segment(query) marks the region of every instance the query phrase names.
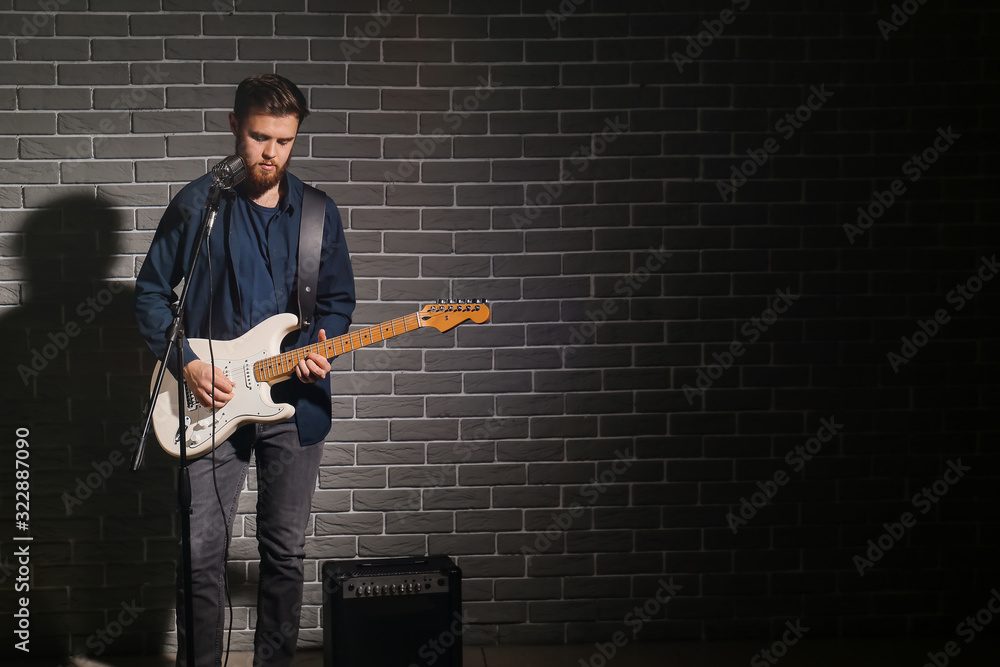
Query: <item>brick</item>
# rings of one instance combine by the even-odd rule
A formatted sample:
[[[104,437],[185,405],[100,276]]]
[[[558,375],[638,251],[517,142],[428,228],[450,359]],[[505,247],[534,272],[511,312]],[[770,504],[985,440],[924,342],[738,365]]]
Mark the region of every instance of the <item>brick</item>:
[[[159,134],[181,132],[200,132],[204,130],[204,122],[201,113],[196,111],[162,111],[160,112],[136,112],[132,114],[134,131],[140,133],[152,133]]]
[[[420,492],[415,490],[357,490],[352,492],[353,498],[353,510],[360,512],[373,510],[378,511],[398,510],[402,508],[408,508],[419,509],[421,503]]]
[[[496,40],[478,41],[454,41],[454,48],[455,61],[476,63],[491,62],[521,62],[523,58],[524,47],[521,42],[513,40],[500,41]]]
[[[0,33],[11,36],[30,37],[39,37],[50,36],[54,34],[54,21],[51,13],[20,13],[6,12],[5,15],[0,15]],[[34,6],[26,9],[35,9]]]
[[[524,39],[533,38],[550,39],[555,36],[548,18],[540,13],[536,16],[500,17],[494,17],[490,23],[490,37],[496,39]]]
[[[505,418],[492,417],[484,419],[474,418],[463,419],[461,425],[461,436],[463,440],[480,440],[522,438],[528,435],[528,423],[524,418],[520,417]]]
[[[456,137],[454,141],[454,157],[459,158],[482,157],[522,157],[522,141],[520,137]]]
[[[312,37],[316,35],[331,36],[340,36],[344,34],[345,21],[343,16],[335,15],[326,16],[313,14],[300,16],[287,13],[279,13],[274,18],[274,35],[300,35]]]
[[[91,43],[91,60],[124,61],[162,60],[164,51],[162,41],[158,39],[129,39],[125,40],[117,39],[94,39]]]
[[[86,61],[90,59],[90,42],[86,39],[68,39],[34,38],[35,39],[17,39],[17,50],[18,60],[31,61]]]
[[[111,64],[61,64],[57,66],[59,85],[74,85],[89,84],[94,85],[125,84],[129,83],[129,72],[127,66],[121,62]]]
[[[491,554],[494,550],[494,539],[492,535],[481,534],[477,535],[431,535],[428,540],[430,553],[462,554]]]
[[[393,187],[387,192],[386,203],[391,206],[417,206],[428,205],[433,206],[450,205],[454,203],[454,192],[451,186],[413,185],[401,184]]]
[[[384,57],[387,62],[451,62],[452,42],[424,39],[412,41],[406,40],[394,40],[385,42],[383,47]]]
[[[171,86],[167,88],[166,106],[172,108],[217,108],[228,109],[232,104],[232,91],[228,89],[219,87],[190,86]]]
[[[264,15],[242,14],[230,14],[224,17],[216,15],[204,15],[202,22],[202,30],[204,35],[229,35],[241,37],[248,35],[258,35],[271,36],[273,32],[272,17]]]
[[[470,397],[427,397],[427,417],[460,417],[489,415],[493,414],[493,397],[468,396]]]
[[[128,17],[124,15],[110,14],[56,14],[55,19],[56,34],[61,35],[77,35],[92,36],[103,35],[124,36],[128,35]]]
[[[237,56],[237,40],[233,39],[211,38],[174,38],[164,39],[165,58],[169,60],[189,60],[193,59],[206,60],[234,60]]]
[[[417,35],[417,22],[416,17],[399,14],[388,14],[390,20],[385,20],[385,14],[380,22],[370,14],[359,16],[348,15],[346,26],[346,36],[364,41],[365,37],[384,40],[391,38],[405,38],[414,39]]]
[[[488,78],[488,67],[475,65],[442,64],[434,65],[420,65],[419,70],[419,85],[429,87],[488,86],[490,82]]]
[[[263,60],[268,61],[278,60],[285,61],[300,61],[309,59],[309,45],[308,40],[302,39],[278,38],[261,38],[257,39],[247,38],[241,38],[238,42],[238,49],[239,59],[245,61]]]
[[[423,16],[418,19],[418,33],[421,38],[442,38],[453,39],[484,38],[488,37],[488,19],[484,17],[445,17]]]
[[[357,64],[351,64],[347,70],[347,81],[349,85],[385,87],[394,86],[414,86],[417,82],[417,67],[409,65]]]
[[[387,111],[396,110],[441,110],[450,108],[450,94],[446,91],[436,91],[393,89],[382,90],[382,109]]]
[[[87,138],[38,137],[34,138],[20,138],[18,156],[22,159],[85,158],[92,157],[91,139]]]
[[[0,125],[3,129],[1,134],[55,134],[56,115],[51,113],[26,113],[22,111],[0,111]]]
[[[135,14],[128,17],[129,23],[129,34],[133,36],[155,36],[196,35],[201,33],[201,17],[197,14],[185,14],[174,12],[164,14],[148,15]]]
[[[524,202],[524,188],[519,185],[458,185],[456,189],[456,201],[459,206],[492,206],[515,205]]]
[[[595,42],[584,40],[557,40],[535,41],[525,41],[525,60],[529,62],[550,62],[563,63],[577,61],[590,61],[594,60]],[[595,43],[599,49],[604,42],[599,41]],[[611,40],[617,43],[621,40]]]
[[[385,522],[386,526],[385,530],[386,534],[397,533],[418,533],[422,534],[448,532],[453,532],[454,528],[453,512],[395,512],[386,515]]]
[[[145,12],[159,12],[161,8],[159,4],[156,0],[141,0],[137,2],[126,2],[126,0],[94,0],[89,4],[89,9],[93,11],[101,11],[110,12],[114,11]]]
[[[164,100],[165,94],[162,88],[102,88],[94,91],[94,98],[93,105],[94,109],[135,109],[139,108],[150,109],[160,109],[164,107]]]
[[[368,113],[358,112],[349,114],[348,121],[349,130],[353,134],[414,134],[417,130],[417,115],[408,113]]]
[[[379,61],[381,54],[381,42],[370,39],[361,40],[354,35],[349,35],[344,39],[313,39],[311,46],[311,58],[316,61],[339,61],[360,62]]]
[[[519,233],[513,232],[475,232],[463,233],[455,233],[455,253],[482,253],[486,252],[505,253],[514,253],[523,251],[524,247],[523,237]]]
[[[56,70],[54,65],[48,64],[37,64],[7,63],[0,72],[0,85],[50,85],[56,83]]]
[[[425,488],[423,492],[423,505],[425,510],[460,509],[484,509],[490,507],[489,488]]]
[[[25,183],[58,183],[58,166],[57,162],[33,161],[10,161],[8,162],[0,162],[0,183],[16,184]]]
[[[199,159],[190,160],[144,160],[136,163],[136,182],[158,182],[169,181],[186,183],[202,175],[207,171],[204,161]]]

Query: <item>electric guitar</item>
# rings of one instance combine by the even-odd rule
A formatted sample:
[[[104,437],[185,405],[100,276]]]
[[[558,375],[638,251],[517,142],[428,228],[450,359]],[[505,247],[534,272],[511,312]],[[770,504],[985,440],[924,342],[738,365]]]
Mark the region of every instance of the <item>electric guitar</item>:
[[[178,431],[178,391],[184,390],[187,413],[185,418],[187,458],[195,459],[211,451],[213,447],[213,423],[215,428],[215,444],[221,444],[243,424],[255,422],[281,422],[294,415],[294,407],[286,403],[276,404],[271,400],[270,387],[293,376],[296,365],[311,353],[317,353],[328,359],[424,327],[430,327],[445,332],[466,321],[481,323],[488,321],[490,310],[484,301],[461,301],[428,305],[418,312],[283,353],[279,352],[282,338],[298,328],[298,318],[295,314],[285,313],[272,316],[238,338],[230,341],[210,341],[206,339],[188,339],[190,346],[200,359],[209,361],[209,343],[214,351],[215,365],[236,385],[233,398],[220,409],[207,408],[198,403],[183,379],[179,382],[169,373],[165,374],[153,414],[153,430],[162,448],[175,457],[180,457],[180,435]],[[159,369],[159,362],[153,372],[152,392]]]

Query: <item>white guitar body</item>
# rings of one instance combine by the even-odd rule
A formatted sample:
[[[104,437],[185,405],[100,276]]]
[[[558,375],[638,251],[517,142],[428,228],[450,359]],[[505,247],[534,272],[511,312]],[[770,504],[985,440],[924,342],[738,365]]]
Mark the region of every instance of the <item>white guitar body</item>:
[[[294,407],[288,404],[274,404],[270,394],[271,385],[286,378],[263,383],[254,378],[253,362],[279,353],[283,338],[298,327],[298,318],[295,314],[283,313],[269,318],[238,338],[230,341],[211,341],[215,364],[236,385],[233,398],[224,406],[214,411],[197,403],[185,388],[185,400],[187,404],[187,457],[197,458],[213,448],[213,418],[216,424],[215,445],[221,444],[243,424],[258,422],[267,423],[287,420],[294,415]],[[180,456],[178,429],[178,393],[180,385],[169,372],[164,378],[153,414],[153,429],[162,447],[175,456]],[[200,360],[210,364],[209,339],[188,339],[189,344]],[[154,382],[159,370],[159,362],[153,374]]]

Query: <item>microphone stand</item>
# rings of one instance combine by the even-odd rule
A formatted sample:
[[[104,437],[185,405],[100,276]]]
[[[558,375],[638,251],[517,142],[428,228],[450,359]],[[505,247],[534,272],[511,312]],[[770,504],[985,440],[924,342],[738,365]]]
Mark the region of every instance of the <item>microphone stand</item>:
[[[179,456],[177,486],[181,536],[185,626],[186,664],[191,667],[195,664],[190,535],[191,501],[191,491],[186,452],[186,390],[183,380],[184,356],[184,336],[182,323],[187,296],[202,248],[209,236],[217,215],[222,192],[218,182],[214,182],[209,191],[205,211],[191,260],[179,299],[173,305],[173,320],[168,330],[168,344],[161,362],[146,414],[143,431],[132,457],[131,468],[134,473],[141,466],[147,437],[152,421],[153,412],[168,365],[171,348],[175,349],[176,377],[178,384],[178,426],[177,437]]]

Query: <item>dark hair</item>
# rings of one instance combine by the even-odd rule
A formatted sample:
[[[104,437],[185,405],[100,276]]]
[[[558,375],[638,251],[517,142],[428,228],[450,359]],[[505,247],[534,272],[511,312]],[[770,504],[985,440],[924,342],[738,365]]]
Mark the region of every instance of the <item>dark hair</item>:
[[[246,78],[238,85],[234,103],[234,114],[239,122],[247,118],[253,109],[274,116],[297,115],[300,125],[309,113],[305,97],[296,85],[289,80],[277,74],[263,73]]]

